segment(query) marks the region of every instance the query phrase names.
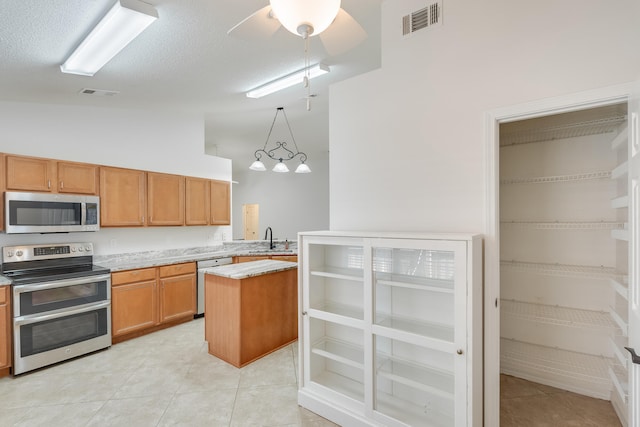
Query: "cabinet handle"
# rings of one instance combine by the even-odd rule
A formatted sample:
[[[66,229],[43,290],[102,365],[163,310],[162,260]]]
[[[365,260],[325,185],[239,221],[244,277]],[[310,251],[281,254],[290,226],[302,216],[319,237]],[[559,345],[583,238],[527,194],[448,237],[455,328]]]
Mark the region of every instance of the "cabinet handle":
[[[462,349],[458,349],[457,352],[458,355],[462,355],[463,354],[463,350]]]
[[[60,189],[63,189],[64,188],[64,184],[63,181],[60,181]]]
[[[48,179],[48,188],[51,188],[51,181],[52,180]]]
[[[307,312],[306,311],[302,311],[302,315],[305,316],[307,315]]]

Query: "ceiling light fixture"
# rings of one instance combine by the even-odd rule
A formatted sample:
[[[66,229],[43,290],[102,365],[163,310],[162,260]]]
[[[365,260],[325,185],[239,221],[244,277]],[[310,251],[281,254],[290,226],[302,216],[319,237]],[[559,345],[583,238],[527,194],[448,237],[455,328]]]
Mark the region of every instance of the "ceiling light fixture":
[[[256,88],[252,89],[246,93],[246,96],[250,98],[259,98],[300,83],[303,83],[305,75],[308,70],[308,78],[313,78],[330,72],[330,68],[321,62],[310,67],[301,69],[285,76],[279,78]]]
[[[341,0],[308,0],[304,1],[296,0],[270,0],[271,7],[275,15],[282,25],[289,31],[304,38],[317,35],[326,30],[336,17],[340,10]]]
[[[284,173],[289,172],[289,169],[284,162],[295,158],[299,156],[301,162],[295,170],[296,173],[310,173],[311,169],[306,165],[307,155],[299,151],[291,130],[286,114],[283,107],[278,107],[263,148],[255,151],[255,161],[251,164],[250,169],[256,171],[266,171],[266,167],[261,160],[262,156],[265,155],[270,158],[278,161],[272,170],[275,172]],[[295,152],[288,149],[286,142],[278,141],[275,142],[275,148],[266,149],[277,118],[280,112],[282,112],[293,143],[295,148]]]
[[[118,0],[115,4],[83,41],[60,67],[62,72],[88,76],[92,76],[152,23],[158,18],[157,10],[152,6],[138,0]]]

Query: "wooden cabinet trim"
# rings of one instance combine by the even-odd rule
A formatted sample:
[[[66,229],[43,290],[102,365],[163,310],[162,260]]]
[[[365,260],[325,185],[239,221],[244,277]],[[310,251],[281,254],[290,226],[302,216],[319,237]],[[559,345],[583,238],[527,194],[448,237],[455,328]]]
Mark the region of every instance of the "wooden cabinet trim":
[[[192,274],[196,272],[196,262],[188,262],[190,263],[185,263],[168,265],[159,267],[159,274],[161,278],[174,276],[188,274]]]
[[[150,268],[138,269],[132,270],[113,272],[111,275],[111,282],[112,286],[115,286],[142,281],[151,280],[155,280],[156,276],[156,270],[155,266]]]

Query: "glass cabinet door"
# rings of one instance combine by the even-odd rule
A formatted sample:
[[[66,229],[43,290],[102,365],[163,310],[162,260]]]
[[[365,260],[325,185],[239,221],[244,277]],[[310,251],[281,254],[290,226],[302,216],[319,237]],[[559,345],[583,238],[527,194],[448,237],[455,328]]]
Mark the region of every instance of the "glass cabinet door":
[[[436,242],[413,244],[409,242],[391,241],[382,246],[372,246],[373,320],[372,324],[374,368],[374,411],[410,425],[424,425],[447,426],[456,425],[456,386],[466,388],[464,383],[456,384],[458,369],[464,369],[458,350],[464,353],[465,337],[455,335],[465,323],[464,305],[456,306],[461,294],[463,302],[466,283],[465,272],[465,245]]]

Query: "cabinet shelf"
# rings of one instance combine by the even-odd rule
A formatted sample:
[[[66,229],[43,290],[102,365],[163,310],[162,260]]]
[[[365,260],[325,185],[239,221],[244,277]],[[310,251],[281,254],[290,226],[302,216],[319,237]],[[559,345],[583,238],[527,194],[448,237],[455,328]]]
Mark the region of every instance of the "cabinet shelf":
[[[436,427],[447,427],[455,425],[455,420],[452,413],[446,411],[437,405],[419,405],[411,403],[404,399],[400,399],[390,394],[378,391],[377,398],[376,410],[388,417],[402,421],[403,425],[416,426],[421,426],[426,425]]]
[[[602,356],[598,356],[527,343],[511,339],[501,338],[501,369],[504,373],[548,385],[603,399],[609,399],[612,382],[607,371],[613,359]]]
[[[625,228],[625,223],[613,221],[571,222],[549,221],[551,222],[521,221],[510,221],[506,220],[501,222],[501,226],[508,227],[513,227],[546,230],[615,230]]]
[[[566,175],[543,176],[531,177],[516,177],[500,179],[500,185],[525,184],[535,184],[558,183],[567,182],[586,181],[607,179],[611,178],[611,171],[597,171],[593,172],[590,172]]]
[[[388,379],[392,381],[409,387],[416,390],[424,392],[447,399],[454,399],[454,377],[453,373],[434,369],[387,355],[378,353],[377,361],[380,362],[376,372],[379,378]]]
[[[414,276],[380,273],[379,273],[376,276],[376,283],[380,285],[427,291],[453,294],[453,280],[434,279]]]
[[[501,300],[501,313],[526,320],[555,325],[582,328],[612,330],[615,326],[607,312],[586,310],[563,307],[522,302],[510,300]]]
[[[362,347],[336,339],[324,337],[311,345],[311,351],[312,353],[327,359],[333,360],[351,367],[362,370],[364,369],[364,352]]]
[[[433,340],[446,343],[447,350],[454,340],[454,330],[453,326],[447,325],[416,321],[415,319],[408,319],[389,315],[385,313],[376,313],[377,320],[374,325],[374,332],[384,336],[400,335],[392,333],[397,330],[402,336],[402,332],[420,336],[429,340]],[[431,343],[434,346],[442,350],[442,346]]]
[[[611,200],[611,208],[613,209],[628,208],[629,206],[629,199],[628,195],[624,195],[619,197],[618,197]]]
[[[560,264],[538,263],[515,261],[510,261],[502,260],[500,263],[502,268],[514,271],[562,277],[575,277],[598,278],[614,278],[622,276],[613,267],[597,266],[587,266]]]
[[[342,268],[332,267],[325,267],[321,269],[315,269],[310,271],[310,275],[315,276],[324,277],[362,282],[363,280],[363,271],[359,269]]]
[[[364,317],[363,309],[355,306],[351,306],[330,301],[326,301],[316,304],[312,304],[308,314],[312,317],[335,322],[347,322],[351,319],[357,322],[358,327],[361,327],[362,321]]]

